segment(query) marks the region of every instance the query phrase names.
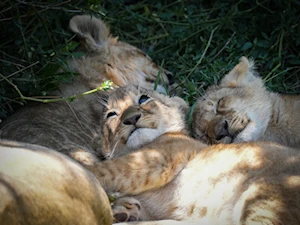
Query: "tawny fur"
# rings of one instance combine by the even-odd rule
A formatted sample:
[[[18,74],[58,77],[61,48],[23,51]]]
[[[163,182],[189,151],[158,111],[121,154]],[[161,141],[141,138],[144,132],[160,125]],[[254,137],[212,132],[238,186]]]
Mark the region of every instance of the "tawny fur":
[[[141,222],[133,223],[144,225],[165,224],[242,225],[265,224],[279,225],[283,224],[296,225],[300,224],[300,151],[273,143],[265,142],[233,144],[222,144],[209,146],[190,137],[183,131],[169,129],[168,131],[142,147],[133,152],[86,167],[98,178],[107,193],[119,196],[114,205],[113,210],[115,221],[129,221],[144,220],[152,222]],[[115,95],[109,100],[111,105],[123,105],[117,117],[123,118],[132,113],[125,110],[136,106],[141,99],[141,94],[134,96],[128,88],[130,94]],[[177,117],[161,114],[161,119],[168,117],[170,124],[174,118],[177,124],[180,118],[184,124],[184,117]],[[132,134],[123,137],[125,143],[131,138],[136,138],[136,142],[140,141],[140,136],[132,137]],[[128,127],[132,126],[125,120],[121,120]],[[141,124],[145,118],[141,116],[138,120]],[[116,124],[110,127],[120,130]],[[107,136],[114,135],[116,133],[108,133]],[[113,115],[108,111],[109,118]],[[147,101],[143,103],[147,107]]]
[[[2,210],[0,216],[4,223],[17,224],[22,220],[29,224],[94,224],[94,217],[107,220],[98,224],[111,224],[111,215],[110,206],[101,187],[108,193],[115,193],[120,197],[114,202],[113,212],[115,221],[147,220],[144,222],[135,222],[129,224],[154,225],[188,224],[193,225],[242,225],[265,224],[282,225],[280,224],[298,225],[300,221],[300,151],[272,143],[263,142],[208,146],[188,136],[185,125],[186,103],[178,97],[173,98],[129,86],[113,91],[108,99],[103,130],[110,130],[106,137],[123,134],[122,138],[125,144],[130,140],[138,145],[135,151],[112,159],[85,166],[94,174],[98,180],[78,165],[59,153],[37,146],[10,143],[2,145],[3,154],[0,158],[0,178],[5,181],[0,189],[6,206],[12,204],[12,209],[5,206],[11,211]],[[18,190],[23,204],[27,206],[22,208],[17,198],[10,197],[7,193],[7,176],[13,189]],[[145,144],[139,140],[150,134],[143,129],[155,130],[154,136],[147,137]],[[163,125],[154,128],[152,122]],[[64,214],[68,208],[70,214]]]
[[[240,63],[221,80],[220,84],[209,87],[203,97],[199,99],[194,109],[191,127],[193,136],[209,144],[222,143],[235,143],[260,140],[276,142],[286,146],[300,148],[300,95],[285,95],[268,91],[264,85],[262,80],[256,73],[253,62],[248,60],[246,57],[242,57]]]
[[[54,225],[112,225],[112,211],[107,196],[95,176],[86,170],[66,156],[47,148],[35,145],[2,140],[0,142],[0,224],[7,225]]]
[[[101,148],[103,156],[108,159],[122,155],[135,150],[152,141],[161,135],[170,131],[187,133],[187,129],[185,121],[185,117],[188,111],[188,105],[184,100],[176,96],[171,97],[141,88],[137,88],[136,86],[128,85],[129,86],[122,87],[110,94],[107,101],[105,111],[103,115],[103,122],[101,130]]]
[[[74,158],[83,164],[91,164],[99,159],[101,155],[99,131],[104,107],[101,102],[103,91],[94,94],[90,94],[70,102],[66,101],[46,104],[40,103],[32,104],[20,110],[0,124],[0,138],[2,138],[36,144],[56,149]],[[86,55],[80,58],[71,60],[67,63],[71,69],[79,74],[72,83],[65,84],[61,84],[60,90],[53,94],[62,97],[67,97],[85,92],[100,86],[103,81],[110,80],[114,82],[114,87],[122,86],[126,84],[135,84],[146,89],[153,90],[158,73],[161,80],[160,84],[165,83],[168,87],[168,77],[170,73],[164,69],[160,70],[158,66],[146,55],[142,51],[135,47],[126,43],[119,41],[116,37],[112,37],[107,26],[97,18],[86,15],[73,17],[70,21],[70,28],[81,40]],[[163,92],[162,85],[158,85],[158,89]]]

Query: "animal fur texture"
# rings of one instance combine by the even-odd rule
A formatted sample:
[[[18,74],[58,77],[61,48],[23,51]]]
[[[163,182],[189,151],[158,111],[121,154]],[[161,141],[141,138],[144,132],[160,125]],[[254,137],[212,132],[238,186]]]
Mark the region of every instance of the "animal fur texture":
[[[233,68],[221,81],[219,85],[215,85],[208,88],[203,96],[198,101],[194,109],[191,127],[192,129],[191,134],[198,139],[208,144],[225,143],[235,143],[262,140],[275,142],[291,147],[300,148],[300,95],[288,95],[276,93],[268,91],[264,85],[263,80],[258,76],[254,66],[254,62],[242,56],[240,63]]]
[[[47,148],[31,144],[1,140],[0,143],[0,224],[5,225],[54,225],[112,225],[112,213],[108,198],[98,180],[88,171],[65,155]]]
[[[105,125],[103,129],[108,131],[106,137],[110,138],[110,149],[117,145],[115,139],[122,143],[138,143],[138,149],[105,161],[86,166],[98,179],[107,193],[118,196],[113,208],[114,220],[123,224],[160,225],[165,224],[230,225],[243,225],[266,224],[279,225],[283,224],[300,225],[300,150],[290,148],[269,142],[252,142],[236,144],[221,144],[209,146],[188,136],[185,127],[177,124],[184,124],[186,112],[183,102],[156,93],[132,91],[132,87],[125,87],[123,93],[119,95],[115,93],[108,101]],[[157,124],[163,124],[165,132],[159,132]],[[156,132],[144,132],[146,128],[156,130]],[[151,138],[141,138],[151,133]],[[141,220],[145,222],[126,223]]]
[[[118,89],[118,90],[111,93],[108,98],[105,111],[103,115],[103,122],[101,132],[101,144],[102,154],[107,159],[109,159],[123,155],[138,149],[144,145],[151,142],[159,136],[168,132],[179,132],[188,133],[185,121],[185,117],[188,111],[188,105],[184,100],[176,96],[171,97],[130,85]]]
[[[40,145],[54,149],[70,156],[83,164],[91,164],[99,160],[101,149],[99,142],[101,138],[99,135],[103,110],[102,98],[105,93],[102,91],[73,100],[73,102],[64,101],[46,104],[42,103],[31,104],[27,107],[23,108],[4,121],[0,125],[0,138]],[[114,88],[128,84],[134,84],[149,90],[153,90],[156,80],[160,78],[160,80],[157,91],[163,91],[164,82],[167,87],[172,74],[164,69],[160,69],[148,56],[136,47],[120,41],[116,37],[112,37],[107,26],[100,20],[94,17],[87,15],[73,17],[70,21],[70,28],[81,40],[82,46],[87,55],[80,58],[71,60],[67,63],[71,69],[79,74],[71,84],[61,84],[59,91],[53,94],[62,97],[66,97],[85,92],[100,86],[103,81],[110,80],[114,82]]]

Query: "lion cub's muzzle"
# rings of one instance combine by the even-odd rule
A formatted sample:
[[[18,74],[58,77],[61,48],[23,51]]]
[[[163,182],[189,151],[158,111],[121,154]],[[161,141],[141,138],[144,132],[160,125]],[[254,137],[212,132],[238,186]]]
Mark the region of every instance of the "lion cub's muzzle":
[[[207,132],[207,134],[210,139],[212,144],[219,143],[232,143],[234,140],[238,135],[240,133],[245,129],[250,121],[247,117],[239,117],[235,116],[231,118],[226,118],[220,115],[217,115],[213,120],[209,122]]]
[[[141,117],[141,113],[139,107],[133,106],[132,106],[125,110],[121,117],[121,122],[125,125],[136,125],[136,124]]]
[[[212,143],[212,144],[219,143],[231,143],[234,137],[234,135],[230,133],[229,128],[228,122],[223,117],[219,116],[217,116],[214,120],[210,121],[208,126],[207,133],[208,136]]]
[[[228,136],[228,137],[232,137],[233,136],[229,133],[228,126],[228,122],[225,120],[224,120],[220,127],[219,131],[217,132],[216,139],[218,141]]]

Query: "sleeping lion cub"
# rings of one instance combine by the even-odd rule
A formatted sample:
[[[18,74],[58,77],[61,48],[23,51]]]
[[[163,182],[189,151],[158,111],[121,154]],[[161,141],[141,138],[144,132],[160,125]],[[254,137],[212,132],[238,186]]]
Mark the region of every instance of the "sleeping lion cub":
[[[87,95],[71,102],[64,101],[46,104],[40,103],[32,104],[18,111],[4,122],[0,124],[0,138],[14,140],[28,143],[37,144],[61,151],[63,153],[69,155],[84,164],[90,164],[97,160],[100,156],[99,129],[101,122],[103,108],[102,99],[103,91]],[[135,84],[147,89],[153,90],[155,85],[156,79],[161,79],[161,84],[166,83],[167,87],[171,73],[165,70],[160,71],[160,68],[145,54],[140,50],[133,46],[123,42],[119,41],[116,37],[112,37],[106,25],[100,20],[86,15],[73,17],[70,21],[70,28],[81,40],[86,55],[77,59],[70,60],[68,64],[74,71],[80,73],[71,84],[62,84],[59,91],[55,93],[57,96],[66,97],[85,92],[100,86],[103,81],[110,80],[114,82],[114,87],[121,86],[128,84]],[[158,85],[158,91],[163,91],[162,85]]]
[[[173,224],[192,225],[229,225],[278,224],[300,225],[300,151],[269,143],[248,143],[208,146],[187,136],[185,117],[187,113],[187,104],[181,99],[177,97],[170,98],[155,92],[129,86],[121,88],[110,93],[106,106],[102,131],[106,138],[102,143],[104,152],[108,158],[119,156],[87,167],[98,179],[86,171],[79,165],[58,152],[34,145],[0,142],[0,224],[21,224],[36,225],[59,224],[111,224],[112,216],[109,203],[102,189],[103,188],[109,193],[118,193],[120,197],[114,203],[113,212],[115,221],[149,220],[130,224],[153,225]]]
[[[87,167],[98,179],[107,193],[122,196],[115,201],[113,209],[115,221],[129,221],[146,220],[149,222],[137,222],[136,224],[178,224],[229,225],[278,224],[300,225],[300,151],[272,143],[256,142],[258,143],[222,144],[209,146],[188,136],[185,124],[186,108],[186,103],[178,97],[170,98],[160,94],[131,87],[125,87],[112,92],[107,102],[107,109],[102,133],[106,133],[103,144],[106,156],[120,154],[119,156]],[[137,149],[123,155],[128,149]]]
[[[47,148],[36,145],[10,141],[0,140],[0,224],[18,225],[22,224],[31,225],[70,224],[90,225],[94,224],[111,225],[113,217],[109,201],[98,180],[88,171],[64,155]],[[103,152],[107,158],[115,157],[124,154],[129,150],[134,150],[155,139],[162,134],[170,131],[186,133],[186,126],[183,118],[188,109],[187,104],[181,99],[177,97],[169,97],[141,88],[137,89],[132,86],[112,91],[106,104],[106,111],[104,115],[103,138]],[[134,105],[138,107],[129,107]]]
[[[240,63],[222,79],[219,85],[209,87],[203,97],[200,98],[193,112],[192,135],[208,144],[221,143],[235,143],[260,140],[273,141],[291,147],[300,148],[300,95],[285,95],[267,91],[261,78],[257,76],[253,62],[248,60],[246,57],[242,57]]]

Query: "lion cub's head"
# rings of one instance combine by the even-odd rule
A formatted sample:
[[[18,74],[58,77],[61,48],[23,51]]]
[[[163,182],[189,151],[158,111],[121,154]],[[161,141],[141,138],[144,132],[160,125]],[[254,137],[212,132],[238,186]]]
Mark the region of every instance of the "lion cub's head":
[[[186,132],[186,124],[185,119],[188,109],[187,103],[182,99],[178,97],[169,97],[159,93],[139,88],[130,85],[113,91],[109,95],[106,105],[106,111],[104,114],[101,138],[102,146],[102,153],[105,158],[110,158],[115,157],[136,149],[152,141],[162,134],[169,132]]]
[[[95,88],[100,86],[103,81],[110,80],[117,86],[122,86],[130,84],[138,85],[149,90],[154,90],[155,83],[159,83],[157,90],[165,93],[165,88],[172,82],[173,76],[171,72],[161,68],[151,60],[152,59],[139,49],[129,44],[119,41],[117,37],[113,37],[110,33],[109,28],[100,20],[94,17],[87,15],[78,15],[80,16],[75,16],[70,20],[69,27],[77,36],[81,41],[81,45],[86,54],[85,56],[74,60],[70,60],[69,65],[72,69],[81,75],[81,83],[87,83],[90,88]]]
[[[208,88],[204,96],[199,99],[193,111],[192,135],[208,144],[240,142],[246,141],[255,140],[266,130],[271,114],[271,104],[269,95],[264,86],[262,79],[258,77],[254,69],[254,63],[245,57],[242,57],[240,63],[233,68],[221,81],[219,85],[215,85]]]

